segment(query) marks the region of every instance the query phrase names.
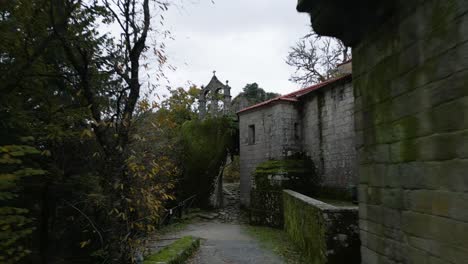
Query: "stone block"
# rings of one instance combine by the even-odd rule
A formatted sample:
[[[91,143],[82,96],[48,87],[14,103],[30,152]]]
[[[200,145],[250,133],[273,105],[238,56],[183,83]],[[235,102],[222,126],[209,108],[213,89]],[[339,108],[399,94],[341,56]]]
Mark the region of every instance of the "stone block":
[[[379,257],[378,254],[374,251],[373,251],[368,248],[363,246],[361,249],[362,263],[369,264],[379,263],[378,262]]]
[[[360,243],[358,238],[359,232],[357,227],[358,219],[357,207],[336,207],[289,190],[283,191],[283,199],[285,222],[284,228],[293,241],[302,249],[310,263],[342,263],[344,259],[349,263],[360,263],[360,256],[359,251]]]

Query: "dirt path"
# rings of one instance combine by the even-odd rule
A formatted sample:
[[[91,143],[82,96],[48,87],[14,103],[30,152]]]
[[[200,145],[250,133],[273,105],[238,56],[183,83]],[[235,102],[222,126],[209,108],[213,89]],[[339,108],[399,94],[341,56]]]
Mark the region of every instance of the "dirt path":
[[[153,251],[166,245],[181,237],[189,235],[202,238],[201,246],[197,253],[187,262],[191,264],[222,264],[226,263],[233,264],[279,264],[284,263],[280,257],[269,251],[262,248],[257,240],[249,235],[244,231],[244,227],[246,220],[239,207],[239,187],[238,183],[229,183],[224,185],[225,207],[213,213],[206,214],[210,219],[206,219],[190,224],[181,230],[174,233],[168,234],[153,241],[151,247]]]
[[[192,235],[203,239],[199,250],[195,255],[188,263],[195,264],[220,264],[227,263],[232,264],[236,263],[249,264],[277,264],[284,263],[281,258],[270,252],[262,248],[256,240],[245,233],[242,226],[238,224],[232,224],[209,222],[204,222],[191,225],[182,233],[185,235]]]

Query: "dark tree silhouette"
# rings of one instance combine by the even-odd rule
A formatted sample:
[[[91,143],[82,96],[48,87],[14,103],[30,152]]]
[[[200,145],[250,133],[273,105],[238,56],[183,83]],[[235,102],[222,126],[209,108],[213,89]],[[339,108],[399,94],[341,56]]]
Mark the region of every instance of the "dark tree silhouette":
[[[303,86],[307,86],[324,81],[336,75],[336,69],[337,65],[351,59],[351,49],[347,47],[340,41],[334,38],[326,37],[322,37],[312,33],[299,40],[290,50],[286,60],[287,64],[295,68],[295,73],[290,78],[290,80]]]

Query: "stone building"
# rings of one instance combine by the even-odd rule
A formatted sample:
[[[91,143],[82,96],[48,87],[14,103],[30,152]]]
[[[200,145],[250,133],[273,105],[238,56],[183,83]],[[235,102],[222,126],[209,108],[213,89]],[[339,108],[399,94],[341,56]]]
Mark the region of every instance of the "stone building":
[[[321,177],[323,186],[341,190],[345,190],[356,184],[354,124],[353,110],[354,102],[351,82],[352,78],[348,64],[341,65],[343,69],[348,69],[344,76],[334,79],[248,107],[238,112],[240,135],[240,180],[241,202],[243,206],[250,206],[250,193],[252,186],[252,174],[257,165],[269,159],[280,159],[299,152],[304,153],[311,157]]]
[[[337,37],[353,48],[353,82],[355,102],[355,124],[359,174],[359,213],[362,263],[407,263],[412,264],[439,263],[468,263],[468,41],[468,0],[382,1],[361,0],[353,1],[330,0],[300,0],[297,9],[311,14],[312,27],[318,34]]]
[[[230,114],[231,99],[230,90],[231,88],[228,84],[228,80],[224,85],[216,76],[216,71],[213,71],[213,76],[207,86],[201,86],[201,92],[199,96],[199,114],[202,119],[207,115],[215,116],[219,116],[226,115]]]

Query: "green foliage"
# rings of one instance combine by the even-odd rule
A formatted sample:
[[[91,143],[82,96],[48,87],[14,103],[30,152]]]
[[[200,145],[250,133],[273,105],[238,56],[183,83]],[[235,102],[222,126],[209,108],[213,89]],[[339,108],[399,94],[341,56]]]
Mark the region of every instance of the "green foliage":
[[[79,1],[24,0],[6,2],[0,6],[0,30],[2,37],[0,44],[0,125],[1,166],[0,191],[2,206],[6,200],[8,208],[2,211],[2,244],[2,256],[8,252],[11,263],[23,256],[21,252],[24,242],[29,245],[32,252],[24,261],[30,263],[72,262],[78,259],[87,264],[101,257],[109,262],[132,262],[131,256],[144,233],[151,230],[148,226],[169,196],[166,191],[171,187],[170,183],[160,181],[153,185],[154,178],[164,178],[173,168],[166,156],[145,152],[134,154],[127,145],[133,136],[130,132],[136,105],[140,92],[139,68],[145,67],[141,53],[148,50],[143,33],[143,16],[151,16],[143,10],[145,1],[118,1],[130,5],[136,4],[134,16],[119,17],[134,28],[130,38],[115,38],[98,31],[98,25],[117,23],[116,18],[104,1],[92,1],[86,4]],[[18,139],[23,135],[35,136],[30,146],[23,146]],[[155,46],[161,66],[164,62],[163,51]],[[157,6],[167,11],[164,1],[158,1]],[[44,172],[48,172],[44,177],[28,177]],[[26,238],[30,231],[33,224],[36,231]],[[16,216],[14,226],[9,219]],[[29,222],[32,217],[38,221]],[[135,18],[132,22],[124,20]]]
[[[19,208],[14,205],[14,199],[18,197],[17,192],[20,188],[19,182],[24,178],[32,176],[44,175],[46,171],[30,167],[27,163],[27,156],[38,154],[40,152],[33,147],[26,145],[6,145],[0,147],[0,203],[2,204],[0,207],[0,262],[5,263],[16,263],[32,251],[25,247],[24,242],[26,238],[30,237],[33,231],[32,222],[33,221],[29,215],[29,210],[23,208]]]
[[[157,112],[163,113],[167,113],[170,119],[174,121],[175,123],[180,124],[188,120],[191,120],[197,117],[196,109],[194,108],[194,104],[201,90],[195,86],[192,86],[187,90],[179,87],[175,89],[170,90],[170,96],[165,100],[161,102],[161,107]]]
[[[311,194],[315,192],[318,185],[318,179],[315,172],[315,167],[311,159],[300,154],[298,154],[283,160],[268,160],[258,165],[254,172],[255,187],[251,191],[251,208],[250,221],[252,224],[265,225],[276,227],[280,227],[283,225],[282,208],[282,195],[281,191],[284,189],[291,189],[306,194]]]
[[[239,182],[240,180],[240,159],[239,155],[234,155],[230,163],[226,165],[223,175],[223,180],[227,182]]]
[[[180,264],[185,263],[188,258],[197,250],[200,244],[200,238],[195,238],[191,236],[186,236],[177,240],[171,244],[163,248],[162,250],[155,254],[148,256],[143,263],[146,264],[166,263],[169,264]]]
[[[313,193],[318,185],[318,178],[315,171],[315,167],[313,161],[309,158],[300,155],[281,160],[269,160],[262,163],[257,166],[254,172],[255,185],[258,190],[274,190],[291,189],[302,193],[309,194]]]
[[[251,83],[253,84],[248,84],[243,88],[243,92],[240,94],[245,97],[253,104],[262,102],[276,97],[280,95],[278,94],[269,92],[265,92],[265,90],[259,87],[257,83]]]
[[[303,201],[292,196],[286,193],[283,194],[284,214],[284,220],[285,230],[290,238],[301,250],[308,261],[307,263],[319,264],[326,263],[327,250],[326,239],[326,223],[324,223],[319,210]]]
[[[198,194],[198,201],[202,207],[208,206],[208,200],[214,188],[214,180],[219,174],[221,169],[225,164],[228,153],[232,153],[235,151],[237,138],[237,125],[233,120],[227,117],[222,117],[218,118],[210,118],[203,120],[194,120],[186,122],[182,127],[181,132],[182,142],[184,150],[183,161],[184,176],[183,183],[184,194],[188,196],[194,194]]]
[[[303,264],[308,263],[301,254],[302,253],[300,249],[295,247],[294,243],[288,238],[286,232],[283,230],[275,228],[258,226],[252,226],[244,226],[248,234],[256,238],[260,243],[264,247],[268,249],[281,256],[286,264]]]

